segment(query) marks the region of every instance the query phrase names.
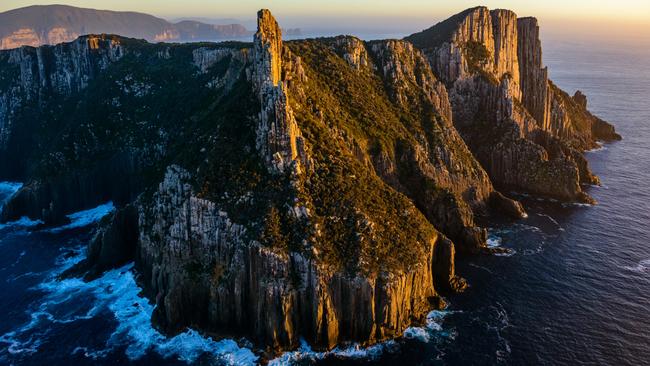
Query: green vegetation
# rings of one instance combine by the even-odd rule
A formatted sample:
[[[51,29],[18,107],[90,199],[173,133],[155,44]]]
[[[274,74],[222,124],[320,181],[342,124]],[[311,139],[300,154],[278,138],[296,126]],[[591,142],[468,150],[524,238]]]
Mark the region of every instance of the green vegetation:
[[[275,247],[287,250],[289,250],[289,241],[286,234],[285,234],[279,211],[274,207],[270,207],[264,221],[264,228],[261,234],[260,239],[261,243],[267,246]]]
[[[483,43],[474,41],[470,41],[465,43],[463,49],[468,65],[470,73],[481,72],[486,62],[488,62],[491,56],[490,52]]]
[[[414,104],[404,108],[391,100],[391,91],[381,77],[368,70],[354,70],[336,53],[332,40],[290,42],[290,50],[302,58],[308,81],[298,86],[301,90],[292,90],[291,95],[303,97],[292,99],[295,114],[303,134],[310,143],[310,153],[314,161],[314,168],[304,184],[307,194],[312,200],[315,221],[320,233],[315,244],[325,261],[334,267],[352,273],[359,271],[369,274],[390,270],[406,270],[420,261],[435,231],[407,197],[386,184],[375,172],[373,168],[360,161],[358,154],[366,155],[370,161],[383,155],[393,159],[398,154],[397,146],[416,144],[413,136],[417,133],[429,137],[432,146],[439,144],[442,137],[437,118],[431,105],[423,104],[424,96],[418,95]]]
[[[567,116],[569,120],[570,130],[562,131],[566,140],[571,146],[580,150],[586,148],[590,148],[592,121],[594,117],[585,109],[576,103],[574,99],[549,80],[549,83],[552,94],[556,101],[564,106],[567,112]]]

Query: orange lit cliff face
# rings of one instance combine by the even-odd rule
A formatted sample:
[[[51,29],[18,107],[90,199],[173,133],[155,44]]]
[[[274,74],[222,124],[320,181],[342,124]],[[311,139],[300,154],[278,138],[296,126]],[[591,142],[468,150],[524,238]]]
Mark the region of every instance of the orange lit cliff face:
[[[55,44],[69,42],[79,37],[79,34],[62,27],[56,27],[51,29],[46,33],[39,34],[36,30],[28,28],[23,28],[18,30],[7,36],[0,39],[0,49],[8,49],[17,48],[23,46],[31,46],[35,47],[46,44]]]
[[[155,35],[154,40],[154,41],[159,42],[164,42],[177,40],[180,38],[179,35],[178,31],[171,29],[167,29],[160,33]]]
[[[22,46],[28,46],[37,47],[43,45],[53,45],[61,43],[70,42],[78,38],[81,34],[74,32],[62,27],[55,27],[45,34],[39,34],[33,29],[26,28],[17,30],[10,35],[0,39],[0,50],[18,48]],[[179,35],[177,31],[169,29],[155,35],[152,41],[161,42],[179,40]]]
[[[0,42],[0,49],[7,49],[16,48],[24,45],[31,46],[38,46],[42,44],[41,39],[33,29],[19,29],[10,35],[1,39]]]

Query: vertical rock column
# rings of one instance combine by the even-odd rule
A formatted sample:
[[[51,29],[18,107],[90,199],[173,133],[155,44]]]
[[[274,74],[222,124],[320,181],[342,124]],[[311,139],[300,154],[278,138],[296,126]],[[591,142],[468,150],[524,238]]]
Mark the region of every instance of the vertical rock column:
[[[541,42],[539,38],[539,28],[537,19],[533,18],[520,18],[517,23],[518,33],[518,53],[522,95],[522,103],[535,119],[542,130],[548,131],[550,128],[550,92],[548,84],[548,70],[542,66],[542,53]]]
[[[255,92],[258,96],[261,106],[256,132],[257,136],[256,145],[269,170],[274,173],[283,173],[289,171],[292,167],[299,171],[298,156],[298,140],[300,132],[288,102],[287,88],[282,78],[282,56],[283,50],[281,29],[269,10],[263,9],[258,12],[258,29],[254,39],[252,75],[252,81]]]
[[[494,71],[499,79],[504,75],[509,74],[511,80],[518,86],[520,83],[520,76],[518,54],[518,25],[517,16],[514,12],[507,10],[494,10],[490,12],[492,20],[494,39]],[[517,89],[512,89],[516,91],[513,95],[515,98],[520,99],[520,93]]]

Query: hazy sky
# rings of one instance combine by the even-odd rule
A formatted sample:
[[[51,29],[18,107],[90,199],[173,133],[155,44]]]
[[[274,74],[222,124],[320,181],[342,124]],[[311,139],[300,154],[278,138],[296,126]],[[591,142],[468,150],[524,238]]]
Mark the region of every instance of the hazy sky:
[[[479,4],[494,8],[505,8],[513,10],[520,16],[534,15],[539,18],[547,32],[562,32],[570,30],[597,34],[626,33],[641,37],[650,37],[650,0],[540,0],[530,1],[514,0],[492,1],[486,0],[481,2],[462,0],[445,1],[435,0],[185,0],[178,1],[160,0],[66,0],[43,1],[23,0],[0,0],[0,11],[31,5],[63,3],[76,6],[102,9],[140,11],[166,18],[197,16],[219,18],[236,18],[244,21],[253,19],[256,11],[261,8],[269,8],[284,26],[308,28],[314,31],[324,30],[346,32],[376,32],[383,29],[387,33],[417,31],[462,10]]]

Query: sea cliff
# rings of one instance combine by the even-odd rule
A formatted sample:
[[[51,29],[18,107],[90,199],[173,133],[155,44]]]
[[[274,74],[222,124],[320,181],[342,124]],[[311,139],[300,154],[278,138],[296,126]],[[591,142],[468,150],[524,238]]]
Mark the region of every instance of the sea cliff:
[[[515,220],[527,217],[523,205],[500,192],[514,189],[567,201],[593,202],[582,187],[598,183],[582,154],[599,140],[619,139],[612,126],[587,111],[587,99],[580,91],[571,97],[553,84],[543,66],[537,21],[508,11],[474,8],[404,40],[365,41],[349,36],[283,42],[281,28],[268,10],[258,12],[258,28],[252,43],[154,44],[112,35],[84,36],[71,43],[0,52],[0,178],[24,180],[26,184],[5,206],[0,217],[4,222],[28,216],[49,225],[65,222],[67,214],[111,200],[118,210],[103,220],[88,248],[88,258],[66,274],[92,276],[134,260],[145,293],[156,306],[152,322],[170,335],[189,327],[220,336],[243,336],[271,352],[296,348],[301,337],[318,349],[330,349],[342,343],[370,344],[400,336],[409,326],[423,321],[428,311],[444,307],[443,295],[465,290],[468,284],[454,272],[456,255],[490,254],[484,221],[494,214]]]

